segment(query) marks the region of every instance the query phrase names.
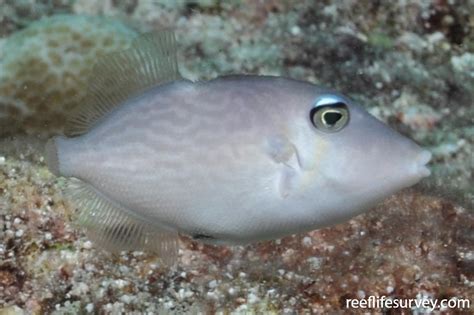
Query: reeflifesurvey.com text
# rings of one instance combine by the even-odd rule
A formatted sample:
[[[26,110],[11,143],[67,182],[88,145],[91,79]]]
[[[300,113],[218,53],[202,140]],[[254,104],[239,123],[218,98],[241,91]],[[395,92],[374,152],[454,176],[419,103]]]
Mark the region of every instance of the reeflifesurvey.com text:
[[[370,297],[359,299],[346,299],[345,307],[355,309],[400,309],[423,310],[430,311],[455,309],[460,310],[469,310],[471,305],[470,300],[462,298],[439,299],[423,298],[418,298],[408,299],[396,298],[385,296],[368,296]]]

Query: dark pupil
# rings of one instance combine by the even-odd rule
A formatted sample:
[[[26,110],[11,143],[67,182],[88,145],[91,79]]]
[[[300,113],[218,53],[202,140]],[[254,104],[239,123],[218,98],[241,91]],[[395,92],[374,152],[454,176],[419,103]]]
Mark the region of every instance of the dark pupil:
[[[336,124],[342,117],[342,114],[341,114],[337,112],[328,112],[323,115],[324,122],[328,125],[332,126]]]

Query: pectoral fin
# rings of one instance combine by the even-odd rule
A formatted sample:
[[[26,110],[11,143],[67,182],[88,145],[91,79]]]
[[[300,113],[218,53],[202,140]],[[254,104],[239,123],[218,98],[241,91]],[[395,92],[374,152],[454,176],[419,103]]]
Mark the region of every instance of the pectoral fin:
[[[301,166],[299,161],[297,149],[289,139],[281,135],[276,135],[268,138],[265,144],[266,153],[273,161],[281,166],[279,177],[278,188],[279,193],[282,198],[287,198],[298,185],[301,173]]]

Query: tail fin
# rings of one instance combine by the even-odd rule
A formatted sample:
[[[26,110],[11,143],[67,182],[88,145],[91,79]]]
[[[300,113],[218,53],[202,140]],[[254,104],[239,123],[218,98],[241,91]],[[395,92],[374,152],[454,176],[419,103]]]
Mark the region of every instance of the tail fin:
[[[45,157],[47,165],[51,173],[52,173],[56,176],[60,176],[58,154],[56,142],[55,138],[50,138],[47,142],[45,146]]]

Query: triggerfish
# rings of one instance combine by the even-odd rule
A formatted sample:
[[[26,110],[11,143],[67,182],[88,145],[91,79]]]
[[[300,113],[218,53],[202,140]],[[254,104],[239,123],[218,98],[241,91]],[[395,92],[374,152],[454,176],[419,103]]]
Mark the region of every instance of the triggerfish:
[[[177,238],[180,233],[210,244],[241,244],[275,238],[328,226],[349,219],[403,188],[413,185],[431,173],[426,166],[431,157],[430,153],[378,120],[349,98],[334,91],[306,82],[275,76],[237,75],[219,77],[210,81],[192,82],[181,77],[178,70],[175,38],[171,30],[141,35],[130,49],[102,57],[95,66],[90,80],[89,93],[82,106],[69,120],[66,135],[51,138],[46,145],[46,157],[50,170],[56,175],[70,178],[66,192],[74,200],[79,211],[78,222],[86,227],[92,239],[109,249],[153,250],[172,263],[177,253]]]

